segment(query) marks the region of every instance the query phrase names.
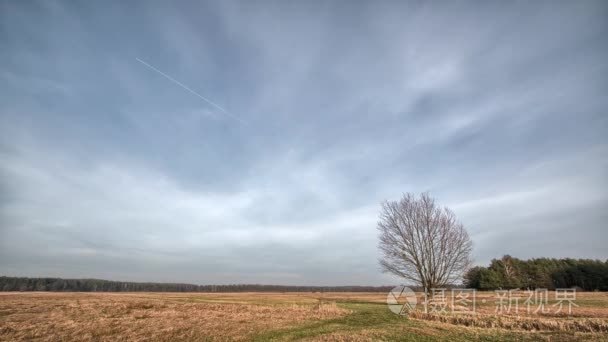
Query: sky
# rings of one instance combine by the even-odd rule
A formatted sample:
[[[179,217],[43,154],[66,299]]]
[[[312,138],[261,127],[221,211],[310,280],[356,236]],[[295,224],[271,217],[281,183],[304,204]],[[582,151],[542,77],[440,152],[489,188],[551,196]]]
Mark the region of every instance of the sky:
[[[294,285],[391,285],[401,281],[380,271],[377,224],[381,201],[399,199],[404,192],[429,192],[442,205],[451,207],[474,241],[473,261],[480,266],[507,253],[518,258],[549,257],[608,259],[608,43],[608,1],[478,1],[474,2],[362,1],[0,1],[0,275],[27,276],[86,277],[130,281],[184,282],[202,284],[256,283]]]

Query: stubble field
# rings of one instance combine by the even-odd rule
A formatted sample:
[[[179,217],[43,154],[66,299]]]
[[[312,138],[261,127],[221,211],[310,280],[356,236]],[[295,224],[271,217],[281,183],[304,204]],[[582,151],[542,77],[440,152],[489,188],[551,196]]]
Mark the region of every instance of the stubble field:
[[[0,341],[36,340],[41,341],[175,341],[179,340],[194,341],[287,341],[291,340],[322,341],[427,341],[448,340],[519,341],[523,340],[536,341],[608,340],[608,293],[578,293],[571,316],[565,311],[556,313],[555,293],[550,293],[546,313],[529,313],[520,302],[518,311],[496,313],[495,293],[491,292],[478,293],[476,297],[476,314],[450,313],[450,307],[443,313],[427,313],[417,311],[408,317],[396,315],[386,307],[386,293],[95,293],[7,292],[0,294]]]

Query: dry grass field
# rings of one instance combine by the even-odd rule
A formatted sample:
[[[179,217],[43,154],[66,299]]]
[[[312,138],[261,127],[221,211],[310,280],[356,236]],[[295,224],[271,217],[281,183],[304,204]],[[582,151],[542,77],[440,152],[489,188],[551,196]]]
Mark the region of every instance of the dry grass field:
[[[517,341],[524,340],[535,341],[608,340],[608,293],[577,293],[576,305],[571,315],[560,313],[529,314],[522,310],[517,314],[513,312],[498,315],[495,311],[494,292],[480,293],[477,297],[477,314],[435,314],[415,312],[409,318],[393,314],[386,306],[386,293],[112,293],[92,293],[9,292],[0,294],[0,341],[34,340],[39,341],[174,341],[178,340],[197,341],[285,341],[294,340],[317,341],[375,341],[380,340],[427,341],[448,340]],[[549,305],[556,304],[551,293]]]

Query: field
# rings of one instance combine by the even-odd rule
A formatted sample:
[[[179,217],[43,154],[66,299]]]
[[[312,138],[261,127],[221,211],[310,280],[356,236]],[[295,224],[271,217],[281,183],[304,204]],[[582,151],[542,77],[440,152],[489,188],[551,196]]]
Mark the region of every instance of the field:
[[[608,293],[578,293],[572,314],[549,312],[536,314],[524,312],[495,314],[494,292],[478,293],[476,314],[436,314],[416,312],[407,317],[397,315],[388,310],[386,303],[386,293],[96,293],[0,292],[0,341],[36,340],[41,341],[114,341],[118,340],[141,341],[147,340],[164,341],[186,340],[191,341],[219,341],[234,340],[247,341],[288,340],[325,341],[373,341],[380,340],[425,341],[448,340],[517,341],[524,340],[535,341],[608,340]],[[554,293],[550,293],[549,305],[555,304]]]

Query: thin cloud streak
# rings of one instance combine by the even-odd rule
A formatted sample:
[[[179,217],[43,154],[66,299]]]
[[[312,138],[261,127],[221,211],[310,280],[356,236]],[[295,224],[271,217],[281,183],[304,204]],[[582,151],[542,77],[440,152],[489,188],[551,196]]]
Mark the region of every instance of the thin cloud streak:
[[[146,62],[138,58],[135,58],[136,60],[152,70],[158,73],[184,89],[200,98],[206,102],[212,105],[224,113],[236,120],[242,123],[246,123],[242,119],[229,112],[217,104],[205,97],[196,92],[184,84],[175,79]]]

